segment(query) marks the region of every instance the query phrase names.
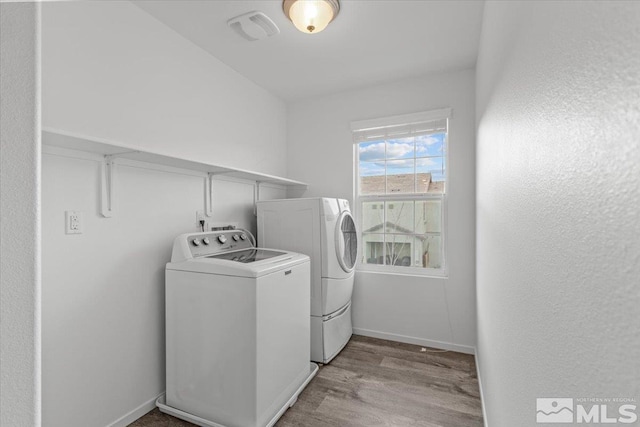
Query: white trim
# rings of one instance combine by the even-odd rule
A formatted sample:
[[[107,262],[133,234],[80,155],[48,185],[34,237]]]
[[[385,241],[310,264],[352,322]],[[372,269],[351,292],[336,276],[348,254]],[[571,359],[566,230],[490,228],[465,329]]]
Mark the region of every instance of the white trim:
[[[132,423],[146,414],[152,410],[156,407],[156,400],[164,396],[166,392],[163,392],[158,395],[147,401],[142,404],[110,424],[106,427],[125,427]]]
[[[441,109],[394,116],[350,122],[350,128],[352,132],[400,125],[406,125],[433,121],[435,120],[448,119],[452,117],[452,108],[445,108]]]
[[[358,198],[363,202],[372,202],[395,201],[409,201],[442,200],[446,193],[387,193],[389,194],[369,195],[363,195]]]
[[[457,352],[474,355],[475,353],[475,347],[451,343],[403,335],[365,329],[357,328],[353,327],[353,334],[358,335],[405,343],[418,345]]]
[[[477,346],[475,349],[475,360],[477,375],[481,403],[483,418],[484,427],[488,427],[489,426],[488,422],[483,389],[482,385],[480,365]]]
[[[385,274],[391,274],[395,276],[404,275],[404,276],[425,277],[440,279],[448,279],[448,271],[446,267],[440,268],[426,268],[411,266],[384,265],[380,264],[368,264],[357,261],[355,271],[364,273]],[[361,239],[363,235],[360,233],[359,238]]]

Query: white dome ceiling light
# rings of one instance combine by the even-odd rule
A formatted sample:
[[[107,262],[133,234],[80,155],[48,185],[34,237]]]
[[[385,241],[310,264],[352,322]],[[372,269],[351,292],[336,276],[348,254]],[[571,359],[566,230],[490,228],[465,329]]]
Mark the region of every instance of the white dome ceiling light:
[[[330,22],[336,17],[340,9],[340,5],[338,0],[284,0],[283,5],[283,10],[285,14],[293,23],[297,29],[306,34],[314,34],[320,32],[325,29]]]

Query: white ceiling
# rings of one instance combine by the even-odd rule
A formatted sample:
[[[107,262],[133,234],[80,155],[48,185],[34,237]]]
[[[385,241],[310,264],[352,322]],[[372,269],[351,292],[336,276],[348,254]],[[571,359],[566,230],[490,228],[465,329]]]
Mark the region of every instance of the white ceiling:
[[[336,19],[321,33],[310,35],[299,32],[282,12],[282,2],[269,0],[155,1],[144,0],[133,3],[263,88],[288,101],[302,99],[426,74],[475,67],[483,8],[483,1],[379,0],[341,0],[341,10]],[[282,32],[269,38],[252,42],[242,39],[225,24],[228,19],[253,10],[262,11],[273,20]]]

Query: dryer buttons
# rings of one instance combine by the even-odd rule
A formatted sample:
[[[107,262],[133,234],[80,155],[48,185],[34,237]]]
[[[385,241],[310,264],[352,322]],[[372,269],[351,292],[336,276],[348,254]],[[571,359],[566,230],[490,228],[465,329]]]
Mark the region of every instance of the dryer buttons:
[[[226,236],[222,235],[219,235],[218,238],[218,240],[220,244],[224,244],[227,240]]]

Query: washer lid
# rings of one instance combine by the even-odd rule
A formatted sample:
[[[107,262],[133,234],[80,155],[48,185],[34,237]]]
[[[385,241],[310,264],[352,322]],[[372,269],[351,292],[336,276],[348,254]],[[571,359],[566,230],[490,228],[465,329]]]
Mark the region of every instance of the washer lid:
[[[224,254],[219,254],[212,256],[203,256],[196,258],[183,261],[167,263],[166,269],[171,270],[186,271],[198,273],[203,273],[215,275],[244,277],[255,278],[283,270],[287,270],[296,265],[309,262],[309,257],[298,253],[278,251],[269,249],[254,249],[258,251],[273,253],[270,257],[248,262],[244,262],[238,259],[234,260],[230,258],[234,253],[237,257],[239,252],[245,252],[245,250],[241,250],[225,253],[226,257],[218,256]]]
[[[240,250],[207,256],[204,258],[212,258],[228,260],[243,263],[251,263],[287,254],[286,252],[254,248],[250,249]]]

